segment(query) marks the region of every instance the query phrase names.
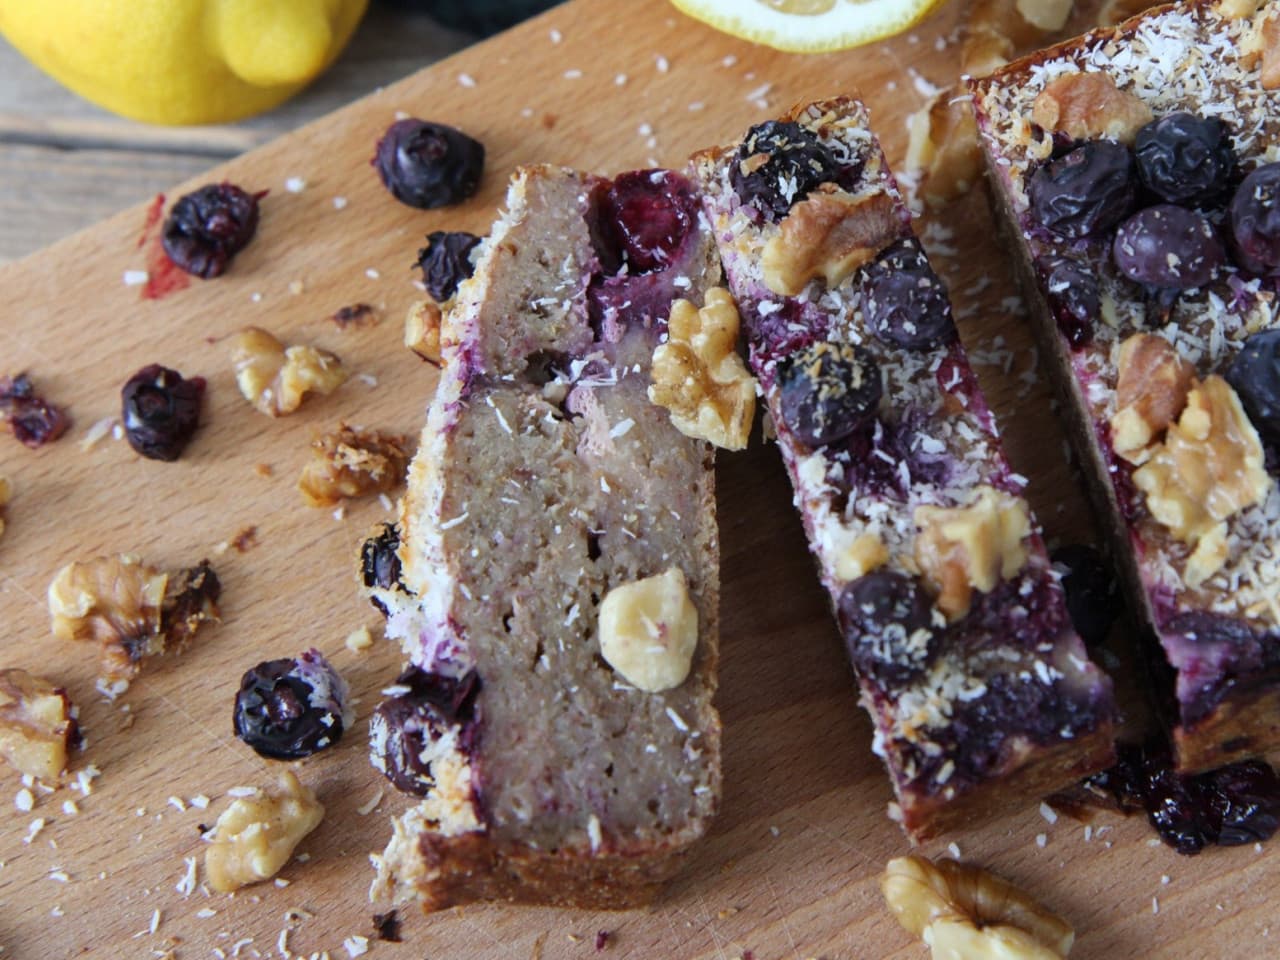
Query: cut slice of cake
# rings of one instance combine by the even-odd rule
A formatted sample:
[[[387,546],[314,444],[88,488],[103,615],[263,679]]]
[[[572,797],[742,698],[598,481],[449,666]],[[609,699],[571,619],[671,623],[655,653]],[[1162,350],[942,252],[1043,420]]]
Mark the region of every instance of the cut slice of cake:
[[[550,166],[521,168],[511,182],[505,211],[477,253],[475,274],[461,285],[442,326],[442,376],[410,475],[400,522],[365,546],[364,578],[411,662],[371,721],[373,762],[399,787],[423,799],[394,823],[394,837],[378,861],[377,897],[417,897],[428,910],[485,898],[618,909],[650,900],[711,822],[720,793],[719,720],[712,703],[718,647],[718,553],[711,446],[677,432],[667,410],[649,401],[650,365],[677,297],[699,303],[719,277],[718,261],[690,181],[676,172],[649,169],[607,180]]]
[[[1031,801],[1109,763],[1114,709],[1110,681],[1092,664],[1070,624],[1060,587],[1016,476],[1004,459],[994,422],[956,334],[945,290],[911,231],[910,218],[859,101],[836,99],[814,103],[750,129],[741,142],[696,155],[693,166],[749,343],[750,364],[759,378],[821,578],[832,600],[875,734],[874,749],[885,761],[898,798],[892,812],[913,839],[924,839],[968,820]]]
[[[1158,8],[1120,25],[1038,53],[971,85],[995,204],[1054,370],[1094,498],[1125,574],[1132,604],[1154,635],[1146,650],[1181,769],[1196,772],[1280,749],[1280,374],[1280,3],[1243,0],[1200,1]]]

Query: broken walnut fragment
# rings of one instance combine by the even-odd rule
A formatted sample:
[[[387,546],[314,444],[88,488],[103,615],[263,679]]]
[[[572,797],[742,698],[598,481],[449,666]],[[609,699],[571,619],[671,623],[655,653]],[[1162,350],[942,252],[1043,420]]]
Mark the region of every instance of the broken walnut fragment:
[[[915,855],[890,860],[880,882],[885,901],[903,928],[930,945],[934,960],[977,960],[990,957],[1005,960],[1063,960],[1074,944],[1074,930],[1066,920],[1041,905],[1013,884],[980,867],[947,859],[933,861]]]
[[[439,366],[441,362],[441,338],[442,316],[440,307],[432,301],[422,300],[414,303],[410,306],[405,322],[404,342],[406,346],[424,360]]]
[[[271,878],[285,866],[299,843],[320,824],[325,812],[312,790],[303,785],[292,771],[284,771],[274,786],[255,790],[251,795],[237,798],[219,817],[214,827],[205,856],[205,865],[210,887],[218,893],[231,893],[243,886]]]
[[[65,690],[22,669],[12,668],[0,670],[0,755],[22,774],[35,777],[49,784],[56,783],[65,769],[69,748],[77,741],[77,727],[73,708]]]
[[[756,383],[735,348],[739,330],[739,315],[731,296],[721,287],[707,291],[705,306],[700,309],[682,298],[673,302],[668,323],[668,339],[655,349],[651,368],[652,384],[648,389],[649,401],[670,411],[672,425],[688,437],[707,440],[724,449],[739,450],[746,448],[754,416]]]
[[[237,384],[243,396],[261,412],[274,418],[297,411],[307,393],[330,394],[349,377],[338,356],[330,352],[309,346],[286,346],[269,332],[257,327],[248,327],[236,334],[232,342],[232,358]]]
[[[679,687],[688,676],[698,638],[698,614],[690,596],[685,575],[679,567],[672,567],[660,574],[614,587],[605,596],[599,611],[599,639],[602,657],[629,683],[645,692],[658,692]]]
[[[1264,89],[1271,90],[1280,88],[1280,12],[1273,12],[1255,20],[1251,29],[1242,40],[1240,51],[1241,64],[1247,69],[1260,68],[1260,84]],[[1245,16],[1253,15],[1251,11],[1240,15]]]
[[[1076,140],[1108,138],[1131,144],[1139,129],[1152,121],[1153,114],[1149,106],[1137,96],[1119,89],[1110,74],[1098,72],[1077,72],[1061,75],[1049,81],[1035,99],[1032,108],[1032,121],[1047,131],[1064,133]]]
[[[775,294],[797,296],[811,280],[821,276],[829,289],[837,286],[901,236],[903,228],[894,198],[883,192],[857,197],[825,183],[801,202],[795,203],[780,224],[778,232],[766,242],[761,257],[762,280]]]
[[[1117,358],[1116,411],[1110,419],[1113,446],[1117,454],[1131,463],[1140,464],[1148,459],[1152,447],[1181,412],[1194,380],[1195,369],[1182,358],[1167,340],[1155,334],[1138,333],[1130,336],[1120,345]]]
[[[408,447],[408,438],[403,435],[350,427],[342,422],[336,431],[327,432],[312,442],[312,458],[306,465],[298,482],[298,488],[307,504],[317,507],[333,506],[344,499],[384,493],[394,489],[403,482],[411,453]]]
[[[100,689],[110,697],[122,692],[139,672],[144,661],[169,649],[182,647],[203,623],[220,619],[217,603],[221,588],[218,578],[206,560],[176,576],[151,567],[133,555],[119,555],[69,563],[56,574],[47,591],[52,634],[59,639],[96,641],[101,647]]]

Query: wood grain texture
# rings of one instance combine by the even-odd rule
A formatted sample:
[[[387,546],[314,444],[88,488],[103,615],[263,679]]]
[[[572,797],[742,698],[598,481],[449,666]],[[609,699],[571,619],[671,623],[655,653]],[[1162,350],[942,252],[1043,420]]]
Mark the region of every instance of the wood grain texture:
[[[367,765],[364,722],[399,661],[386,643],[359,657],[343,648],[345,634],[378,619],[356,596],[353,555],[367,528],[385,514],[376,502],[355,504],[341,517],[305,507],[293,487],[313,433],[340,420],[416,432],[435,382],[433,371],[399,346],[401,316],[416,294],[409,266],[423,234],[434,229],[486,229],[515,163],[546,160],[609,172],[656,162],[678,164],[693,149],[724,140],[798,100],[858,90],[868,101],[892,163],[901,163],[905,114],[920,102],[910,70],[940,81],[954,73],[953,12],[941,13],[913,36],[849,53],[808,58],[771,53],[713,33],[656,4],[579,0],[170,190],[168,196],[225,176],[251,189],[269,189],[259,235],[226,276],[150,302],[120,277],[145,265],[142,205],[0,271],[7,311],[0,325],[0,368],[27,369],[77,420],[70,437],[34,453],[0,436],[0,468],[16,486],[0,551],[1,658],[66,683],[81,708],[89,746],[75,766],[96,763],[104,771],[88,798],[62,787],[29,813],[5,812],[0,840],[0,941],[7,957],[150,957],[152,949],[202,959],[252,936],[241,956],[273,954],[289,907],[310,911],[287,940],[293,953],[344,956],[343,937],[371,933],[366,854],[385,844],[389,815],[406,806]],[[725,791],[721,818],[684,873],[653,909],[615,914],[480,905],[429,917],[405,913],[404,945],[374,943],[371,957],[593,958],[596,930],[614,932],[605,955],[623,958],[923,958],[926,950],[900,930],[881,904],[877,875],[908,844],[883,814],[890,797],[774,451],[762,445],[718,459],[723,562],[721,707],[725,728]],[[993,867],[1069,917],[1080,933],[1074,958],[1270,956],[1271,890],[1280,874],[1273,851],[1239,848],[1186,859],[1155,843],[1146,823],[1099,814],[1090,828],[1064,817],[1052,825],[1034,810],[924,848],[941,855],[953,839],[964,857]],[[234,785],[264,781],[274,768],[230,736],[231,704],[240,673],[255,662],[313,645],[330,655],[360,696],[360,722],[335,749],[296,765],[329,809],[323,825],[301,847],[311,858],[282,871],[290,886],[260,885],[230,897],[178,894],[186,857],[202,855],[196,824],[213,822]],[[1050,538],[1082,538],[1091,526],[1063,447],[983,198],[977,193],[940,214],[926,238],[955,293],[962,333]],[[130,550],[170,567],[211,556],[224,581],[224,620],[182,656],[160,661],[113,707],[93,695],[94,652],[50,639],[43,591],[65,561]],[[421,213],[395,204],[367,166],[374,141],[399,110],[461,125],[489,146],[489,167],[479,197],[454,210]],[[76,442],[95,421],[118,413],[118,388],[136,368],[155,360],[210,379],[205,425],[180,463],[143,462],[110,438],[86,452]],[[253,412],[235,390],[224,337],[249,322],[336,351],[367,376],[277,422]],[[386,317],[378,327],[340,332],[326,319],[336,308],[365,300]],[[259,542],[243,554],[215,548],[252,524]],[[213,797],[210,809],[178,811],[167,798]],[[13,796],[20,780],[0,769],[0,796]],[[48,823],[31,844],[22,841],[34,816]],[[300,195],[282,189],[291,175],[309,183]],[[356,810],[384,791],[373,814]]]

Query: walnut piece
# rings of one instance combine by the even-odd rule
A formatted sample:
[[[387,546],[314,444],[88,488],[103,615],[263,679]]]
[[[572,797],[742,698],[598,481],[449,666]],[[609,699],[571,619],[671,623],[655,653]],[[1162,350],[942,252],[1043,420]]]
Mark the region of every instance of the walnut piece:
[[[1025,21],[1038,29],[1048,32],[1054,32],[1064,28],[1073,10],[1075,0],[1016,0],[1016,9]]]
[[[72,705],[65,690],[22,669],[13,668],[0,670],[0,755],[21,773],[54,784],[65,770],[69,747],[77,738],[77,726]]]
[[[1134,484],[1146,494],[1146,503],[1153,517],[1180,541],[1194,548],[1182,576],[1188,586],[1195,588],[1220,569],[1227,557],[1226,520],[1240,511],[1265,500],[1272,482],[1265,469],[1263,447],[1234,390],[1222,377],[1213,374],[1191,388],[1178,421],[1168,427],[1164,441],[1153,450],[1148,461],[1133,474]]]
[[[1280,87],[1280,12],[1273,12],[1256,20],[1251,29],[1241,41],[1240,55],[1241,65],[1250,70],[1260,66],[1260,84],[1264,89],[1271,90]],[[1250,11],[1242,16],[1253,15]]]
[[[1164,1],[1162,0],[1107,0],[1099,12],[1098,19],[1099,26],[1112,26],[1130,18]],[[1239,0],[1228,0],[1228,2],[1239,2]]]
[[[937,207],[963,196],[981,178],[983,163],[974,116],[967,98],[960,96],[953,87],[942,91],[909,118],[909,140],[906,159],[907,169],[923,173],[922,189],[925,200],[932,207]]]
[[[1074,942],[1074,930],[1066,920],[1044,907],[1015,885],[977,866],[946,859],[934,862],[915,855],[891,860],[881,878],[881,887],[886,903],[904,929],[931,945],[933,960],[976,960],[987,957],[1009,960],[1059,960],[1067,956]]]
[[[685,575],[679,567],[672,567],[660,574],[615,587],[606,594],[600,606],[598,625],[601,655],[627,682],[646,692],[657,692],[678,687],[688,676],[698,638],[698,613],[690,597]]]
[[[237,798],[216,822],[205,858],[205,865],[210,887],[216,892],[229,893],[247,885],[271,878],[288,862],[299,842],[319,825],[325,812],[314,793],[300,782],[292,771],[284,771],[275,786],[256,790],[252,795]]]
[[[1134,464],[1141,464],[1149,458],[1152,447],[1181,412],[1194,379],[1195,369],[1182,358],[1168,341],[1158,335],[1138,333],[1130,336],[1120,345],[1117,361],[1116,411],[1110,420],[1113,447],[1119,456]]]
[[[423,300],[412,303],[406,316],[404,340],[405,345],[423,359],[438,366],[441,362],[441,332],[442,316],[440,308],[435,302]]]
[[[852,581],[885,564],[889,557],[888,548],[878,534],[863,531],[840,549],[836,556],[835,565],[835,573],[841,580]]]
[[[1260,7],[1262,0],[1220,0],[1214,7],[1218,15],[1225,19],[1237,19],[1252,16]],[[1118,0],[1112,0],[1113,4]]]
[[[1076,72],[1058,76],[1046,84],[1033,103],[1032,118],[1034,123],[1051,132],[1064,132],[1074,139],[1113,138],[1131,145],[1138,130],[1153,119],[1153,112],[1143,100],[1118,88],[1110,74],[1094,72]]]
[[[3,535],[5,528],[5,510],[11,498],[12,492],[12,487],[10,481],[2,475],[0,475],[0,535]]]
[[[739,450],[746,448],[755,408],[756,382],[735,350],[739,329],[739,316],[731,295],[719,287],[708,290],[702,309],[681,298],[673,302],[668,323],[668,340],[655,349],[651,368],[652,384],[648,390],[649,401],[670,411],[672,424],[684,435],[705,440],[725,449]]]
[[[69,563],[56,574],[47,591],[53,636],[62,640],[91,640],[101,645],[101,689],[111,697],[123,691],[138,673],[144,661],[172,647],[183,646],[203,623],[218,620],[217,600],[221,590],[218,578],[206,561],[176,577],[147,565],[134,555],[119,555]]]
[[[1029,507],[1023,499],[985,485],[977,488],[975,499],[968,505],[950,508],[922,506],[916,508],[913,519],[918,529],[914,556],[925,577],[937,590],[936,607],[950,620],[954,621],[969,611],[973,589],[989,592],[1002,578],[1006,579],[1017,573],[1026,562],[1028,554],[1024,541],[1031,531]]]
[[[304,468],[297,486],[307,504],[317,507],[333,506],[343,499],[370,495],[390,491],[402,483],[411,454],[407,448],[409,442],[407,436],[357,428],[341,423],[336,431],[327,432],[312,442],[312,458]]]
[[[257,327],[247,327],[234,337],[232,343],[232,357],[237,383],[242,395],[261,412],[272,417],[287,415],[298,409],[307,393],[314,392],[328,395],[348,378],[339,357],[331,352],[307,346],[293,346],[287,347],[269,332]]]
[[[1025,0],[973,0],[965,26],[961,57],[962,72],[971,76],[984,76],[1005,65],[1019,49],[1034,45],[1039,46],[1047,32],[1033,24],[1019,9]]]
[[[797,296],[812,279],[822,277],[829,288],[834,288],[901,236],[903,227],[894,199],[884,192],[855,197],[837,188],[828,190],[821,187],[805,199],[793,205],[774,236],[766,243],[761,255],[762,280],[775,294]]]

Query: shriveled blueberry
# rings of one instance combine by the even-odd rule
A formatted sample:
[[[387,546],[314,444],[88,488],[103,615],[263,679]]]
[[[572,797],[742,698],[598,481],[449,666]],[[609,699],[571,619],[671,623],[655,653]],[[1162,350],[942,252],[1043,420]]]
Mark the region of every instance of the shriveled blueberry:
[[[1063,568],[1062,585],[1072,625],[1087,645],[1094,646],[1103,644],[1121,610],[1113,570],[1096,548],[1081,543],[1061,547],[1051,553],[1051,560],[1055,567]]]
[[[900,686],[921,676],[936,655],[939,639],[932,627],[932,603],[927,593],[916,579],[898,571],[879,569],[852,581],[842,591],[837,604],[838,614],[850,660],[857,671],[890,686]]]
[[[1146,189],[1165,202],[1189,205],[1200,204],[1214,199],[1227,188],[1235,171],[1237,160],[1227,127],[1218,118],[1202,118],[1187,112],[1175,112],[1153,121],[1137,132],[1134,153],[1140,180]]]
[[[1212,844],[1220,832],[1221,824],[1215,808],[1209,804],[1200,783],[1194,778],[1182,778],[1169,767],[1162,766],[1149,770],[1144,801],[1149,820],[1163,841],[1181,854],[1192,855],[1199,853],[1206,845]]]
[[[8,424],[15,437],[27,447],[35,449],[59,438],[70,425],[70,420],[63,410],[47,401],[37,393],[28,374],[24,372],[14,377],[0,378],[0,420]]]
[[[410,592],[403,582],[401,564],[398,552],[400,544],[400,533],[397,525],[385,522],[376,535],[364,541],[361,548],[361,578],[364,586],[371,591],[370,602],[386,617],[390,610],[375,591],[392,591],[411,596]]]
[[[162,230],[162,245],[170,260],[185,272],[204,279],[214,278],[224,273],[237,253],[247,245],[255,234],[259,219],[259,199],[262,194],[251,194],[234,184],[225,182],[204,186],[180,198],[173,206]]]
[[[933,270],[916,240],[902,240],[890,247],[863,273],[862,286],[865,322],[876,337],[887,344],[913,350],[927,349],[950,340],[955,336],[954,321],[945,285]]]
[[[1203,286],[1212,281],[1227,261],[1225,249],[1211,223],[1200,213],[1172,204],[1159,204],[1139,211],[1119,226],[1112,247],[1113,260],[1122,273],[1136,282],[1157,288],[1179,290]]]
[[[434,231],[427,236],[427,246],[419,250],[417,264],[422,271],[424,283],[428,294],[438,302],[442,303],[454,295],[460,283],[471,276],[474,270],[474,265],[471,260],[471,252],[480,242],[481,238],[466,231]]]
[[[348,687],[318,650],[311,649],[295,658],[284,658],[261,663],[244,673],[235,703],[234,726],[235,734],[262,756],[273,759],[290,760],[308,756],[337,742],[352,721],[348,711]]]
[[[1206,797],[1214,818],[1220,821],[1220,831],[1215,842],[1222,847],[1256,843],[1269,839],[1280,825],[1280,776],[1266,763],[1259,761],[1247,761],[1229,765],[1201,776]]]
[[[1092,341],[1095,321],[1100,315],[1100,293],[1097,275],[1084,264],[1061,256],[1047,256],[1036,264],[1052,311],[1059,330],[1073,347],[1082,347]]]
[[[131,447],[142,456],[160,461],[173,461],[179,458],[191,439],[198,425],[201,402],[207,384],[202,376],[184,380],[180,372],[152,363],[135,373],[122,387],[122,418],[127,439]]]
[[[671,265],[697,220],[698,201],[691,183],[680,174],[669,170],[641,170],[621,174],[596,195],[597,245],[606,247],[601,258],[606,270],[614,272],[625,264],[630,275],[644,274],[660,270]]]
[[[387,190],[402,203],[421,209],[431,209],[458,203],[472,196],[477,191],[484,165],[485,149],[481,143],[455,128],[442,124],[407,118],[393,123],[378,142],[372,162]]]
[[[1280,329],[1258,332],[1248,337],[1226,371],[1225,378],[1238,395],[1247,415],[1265,445],[1280,452]]]
[[[814,133],[794,122],[768,121],[749,129],[730,167],[730,182],[742,203],[754,205],[768,220],[775,221],[785,216],[793,204],[802,200],[821,183],[835,181],[838,176],[838,165],[828,149]]]
[[[473,669],[458,677],[426,672],[412,665],[396,679],[395,688],[398,692],[377,707],[370,719],[371,763],[401,791],[424,796],[435,782],[429,761],[433,745],[452,729],[461,728],[456,747],[466,750],[469,746],[477,717],[476,701],[480,688],[480,679]]]
[[[1119,223],[1131,210],[1135,201],[1134,164],[1128,148],[1110,139],[1085,142],[1062,156],[1038,167],[1029,178],[1028,189],[1031,216],[1034,221],[1056,234],[1069,239],[1079,239],[1104,233]]]
[[[1249,174],[1236,190],[1229,208],[1231,230],[1236,259],[1240,266],[1253,273],[1268,276],[1280,275],[1280,162],[1273,162],[1259,167]]]
[[[883,388],[878,364],[866,349],[849,343],[824,342],[810,345],[778,363],[776,379],[779,390],[779,410],[784,426],[806,446],[816,448],[844,438],[873,424]]]

